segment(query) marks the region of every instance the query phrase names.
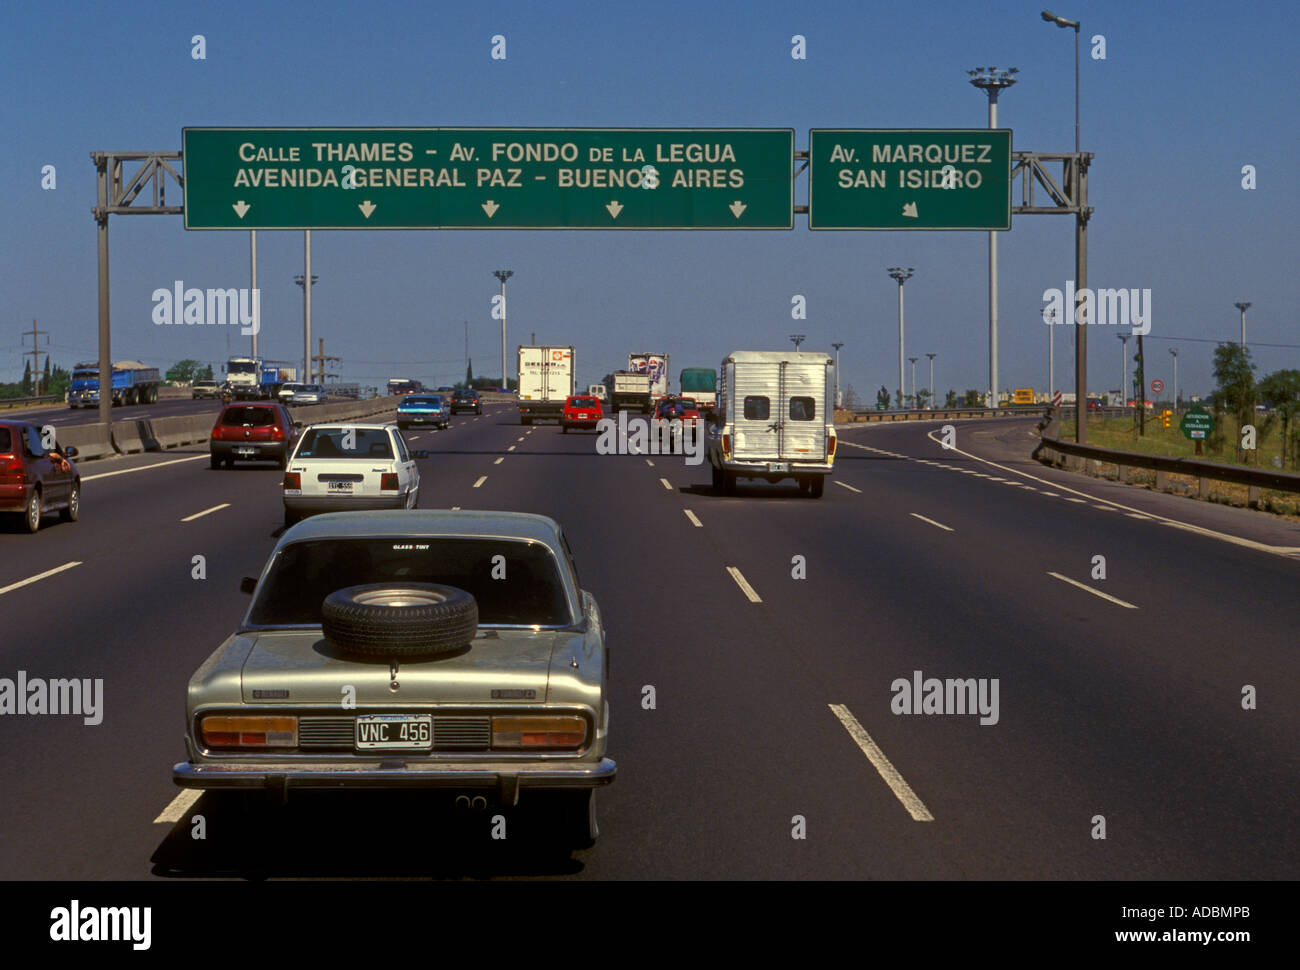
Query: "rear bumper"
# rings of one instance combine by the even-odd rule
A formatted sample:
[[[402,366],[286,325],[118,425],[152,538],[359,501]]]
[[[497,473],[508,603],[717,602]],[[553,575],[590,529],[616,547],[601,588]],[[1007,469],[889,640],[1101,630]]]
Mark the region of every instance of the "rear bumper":
[[[739,461],[733,460],[714,463],[723,470],[744,477],[758,477],[778,480],[783,477],[794,477],[806,475],[830,475],[833,471],[833,464],[829,462],[800,462],[792,460],[780,461],[776,459],[757,461]],[[788,471],[771,471],[770,464],[784,465],[788,466]]]
[[[418,765],[396,759],[354,765],[337,763],[309,767],[293,764],[240,765],[181,762],[173,767],[173,781],[181,787],[209,790],[276,790],[286,793],[290,789],[408,789],[413,788],[494,791],[504,804],[515,804],[520,789],[589,789],[613,783],[618,768],[612,759],[603,758],[597,763],[446,763],[435,765]]]
[[[238,461],[279,460],[287,455],[288,445],[284,442],[232,442],[209,439],[212,454],[224,459],[232,459]],[[236,448],[253,449],[253,454],[240,454],[236,452]]]
[[[347,496],[333,495],[283,496],[283,503],[286,508],[296,512],[314,513],[319,512],[405,509],[409,492],[398,492],[379,495],[367,495]]]

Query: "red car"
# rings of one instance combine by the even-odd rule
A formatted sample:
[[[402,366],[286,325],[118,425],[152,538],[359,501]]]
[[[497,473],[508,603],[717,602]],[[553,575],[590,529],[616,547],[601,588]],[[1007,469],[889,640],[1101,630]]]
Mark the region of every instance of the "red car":
[[[77,450],[74,446],[63,450],[64,457],[60,459],[42,444],[41,429],[33,425],[15,421],[0,422],[0,512],[20,514],[29,533],[38,532],[44,512],[60,511],[64,521],[76,521],[79,511],[80,477],[75,465],[66,459],[76,455]]]
[[[225,405],[217,418],[210,435],[210,467],[217,470],[224,464],[233,467],[235,461],[274,460],[282,471],[287,465],[295,440],[294,422],[286,406],[278,403],[233,403]]]
[[[562,433],[566,433],[571,428],[586,428],[595,429],[599,421],[604,417],[602,404],[597,397],[586,395],[567,396],[560,421]]]
[[[696,400],[690,398],[670,397],[665,397],[656,406],[653,413],[653,420],[670,420],[677,419],[681,421],[683,425],[698,425],[701,419]]]

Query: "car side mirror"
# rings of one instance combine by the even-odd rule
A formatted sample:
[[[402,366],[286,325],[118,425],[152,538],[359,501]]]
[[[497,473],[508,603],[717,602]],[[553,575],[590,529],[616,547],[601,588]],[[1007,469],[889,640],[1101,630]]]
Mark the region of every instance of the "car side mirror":
[[[76,457],[78,453],[78,449],[74,446],[69,446],[64,449],[64,454],[68,457]]]
[[[258,580],[254,577],[246,577],[240,579],[240,592],[252,595],[256,587]]]

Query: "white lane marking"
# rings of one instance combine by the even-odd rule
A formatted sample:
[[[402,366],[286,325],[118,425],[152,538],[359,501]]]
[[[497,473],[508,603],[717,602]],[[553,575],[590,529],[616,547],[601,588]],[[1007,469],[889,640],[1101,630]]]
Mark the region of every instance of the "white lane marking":
[[[17,582],[5,587],[0,588],[0,595],[1,595],[82,564],[80,561],[71,561],[60,566],[46,571]]]
[[[646,464],[651,467],[654,467],[654,462],[647,458],[646,460]]]
[[[672,491],[672,485],[665,479],[661,477],[660,482],[662,483],[666,490]]]
[[[954,529],[938,522],[915,513],[908,513],[912,516],[932,525],[948,531],[955,531]]]
[[[1151,512],[1145,514],[1165,525],[1266,553],[1289,556],[1300,552],[1300,547],[1273,546],[1260,542],[1198,526]],[[1010,468],[973,454],[960,450],[954,446],[948,449],[987,466],[1018,475],[1041,484],[1083,497],[1080,502],[1087,500],[1106,503],[1126,512],[1139,512],[1143,511],[1115,501],[1094,496],[1016,469]],[[926,433],[933,441],[939,442],[932,431]],[[1056,493],[1044,493],[1056,497]]]
[[[861,493],[862,490],[856,488],[841,481],[835,479],[835,484],[845,488],[856,493]]]
[[[230,503],[223,503],[181,519],[182,522],[188,522],[204,516],[211,513],[225,508],[230,507]]]
[[[504,456],[500,457],[499,457],[494,461],[494,465],[498,465],[503,462],[504,458]]]
[[[507,450],[511,452],[515,451],[516,445],[510,445]]]
[[[1138,513],[1126,513],[1126,516],[1132,518],[1146,521],[1150,520],[1150,516],[1145,515]]]
[[[1042,493],[1046,496],[1053,497],[1059,497],[1058,493],[1047,491],[1046,490]]]
[[[165,823],[174,823],[180,821],[203,793],[203,789],[183,789],[172,801],[154,820],[154,824]]]
[[[485,475],[477,480],[472,487],[475,488],[479,488],[486,480],[487,476]]]
[[[991,481],[1002,482],[1009,481],[1003,478],[992,476],[987,476]]]
[[[1111,507],[1106,505],[1094,504],[1093,507],[1102,510],[1109,511],[1116,510]]]
[[[454,506],[450,508],[452,509],[450,510],[459,510],[462,508],[458,506]]]
[[[870,736],[844,704],[829,704],[830,708],[904,807],[915,821],[934,821],[933,816]]]
[[[1070,497],[1067,496],[1063,498],[1069,502],[1079,504],[1086,504],[1086,500],[1078,498]]]
[[[517,439],[517,443],[521,443],[525,440],[523,436],[522,436]]]
[[[683,509],[684,513],[695,527],[703,528],[702,523],[691,509]]]
[[[737,567],[731,566],[726,566],[727,571],[738,585],[750,601],[754,603],[762,602],[761,598],[743,576]]]
[[[164,461],[138,467],[81,477],[83,482],[124,474],[132,473],[184,462],[204,460],[210,458],[207,454]]]
[[[1063,575],[1052,571],[1048,571],[1048,575],[1084,590],[1097,596],[1127,608],[1132,609],[1139,609],[1136,605],[1127,602],[1100,591],[1085,584]]]

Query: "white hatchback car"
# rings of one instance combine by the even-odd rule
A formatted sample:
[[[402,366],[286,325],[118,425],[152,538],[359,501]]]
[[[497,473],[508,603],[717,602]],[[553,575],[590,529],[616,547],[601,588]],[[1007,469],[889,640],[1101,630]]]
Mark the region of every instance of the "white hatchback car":
[[[415,459],[428,457],[428,451],[410,451],[398,428],[392,424],[348,424],[311,425],[304,430],[288,463],[283,482],[283,500],[286,525],[292,525],[313,512],[389,509],[412,509],[417,507],[420,478]]]

